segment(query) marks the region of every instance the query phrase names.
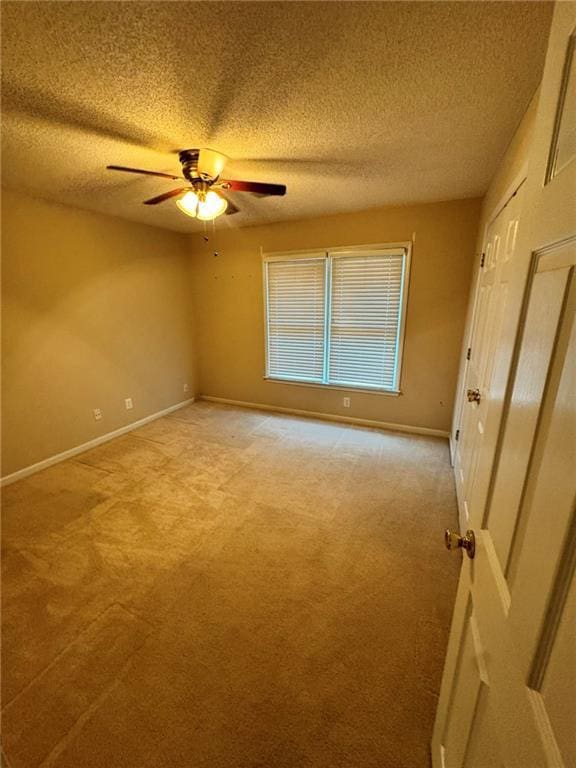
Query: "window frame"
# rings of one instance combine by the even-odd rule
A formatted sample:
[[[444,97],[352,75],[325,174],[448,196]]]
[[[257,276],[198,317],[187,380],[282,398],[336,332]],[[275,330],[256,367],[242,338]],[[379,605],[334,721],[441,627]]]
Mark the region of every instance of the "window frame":
[[[265,381],[299,386],[346,391],[367,392],[373,394],[397,396],[402,393],[401,386],[405,335],[412,251],[412,241],[390,243],[332,247],[320,249],[274,252],[265,252],[261,249],[263,281],[265,372],[263,377]],[[397,332],[396,347],[395,378],[393,388],[350,384],[335,384],[328,381],[331,333],[332,285],[332,257],[365,257],[369,251],[369,255],[403,255],[403,267],[400,291],[400,315]],[[270,375],[269,370],[269,340],[268,336],[269,318],[268,263],[276,261],[291,261],[300,259],[325,259],[324,284],[325,311],[324,318],[324,381],[311,380]]]

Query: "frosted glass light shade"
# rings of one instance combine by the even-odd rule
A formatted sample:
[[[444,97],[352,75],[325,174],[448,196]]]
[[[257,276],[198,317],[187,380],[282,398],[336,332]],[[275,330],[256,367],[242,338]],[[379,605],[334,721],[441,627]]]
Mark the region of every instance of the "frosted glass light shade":
[[[180,199],[176,200],[176,205],[182,212],[191,217],[196,217],[199,203],[198,197],[194,191],[187,191]]]
[[[211,220],[224,213],[228,205],[227,201],[221,197],[215,192],[211,190],[207,192],[205,200],[200,202],[198,205],[197,218],[201,220]]]

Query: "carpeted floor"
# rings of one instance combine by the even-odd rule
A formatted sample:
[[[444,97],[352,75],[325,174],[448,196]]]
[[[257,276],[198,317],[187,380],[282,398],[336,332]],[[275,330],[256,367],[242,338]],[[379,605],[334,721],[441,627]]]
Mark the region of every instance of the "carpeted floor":
[[[3,749],[12,768],[425,768],[460,560],[443,550],[443,528],[456,522],[455,499],[445,440],[382,432],[199,402],[97,448],[3,489]]]

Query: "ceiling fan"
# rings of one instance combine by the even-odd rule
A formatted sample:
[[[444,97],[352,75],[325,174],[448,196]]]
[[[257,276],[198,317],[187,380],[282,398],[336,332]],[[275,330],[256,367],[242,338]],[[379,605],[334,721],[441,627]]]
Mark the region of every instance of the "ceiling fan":
[[[179,159],[182,166],[182,175],[178,175],[114,165],[106,166],[111,170],[155,176],[178,180],[182,179],[188,182],[188,186],[182,186],[145,201],[144,205],[156,205],[172,198],[178,198],[175,203],[181,211],[187,215],[202,220],[212,220],[223,213],[234,214],[239,210],[226,195],[226,191],[241,192],[250,192],[260,196],[283,196],[286,192],[286,185],[234,180],[220,179],[227,157],[211,149],[187,149],[179,152]]]

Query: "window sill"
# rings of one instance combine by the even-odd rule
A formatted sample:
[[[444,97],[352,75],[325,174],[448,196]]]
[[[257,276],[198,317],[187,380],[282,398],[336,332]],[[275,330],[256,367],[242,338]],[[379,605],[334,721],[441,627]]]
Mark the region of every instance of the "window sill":
[[[267,376],[263,376],[264,381],[272,383],[285,384],[309,388],[327,389],[336,390],[344,392],[358,392],[379,395],[398,397],[403,393],[399,390],[391,390],[361,386],[348,385],[326,384],[315,382],[311,382],[288,379]]]

